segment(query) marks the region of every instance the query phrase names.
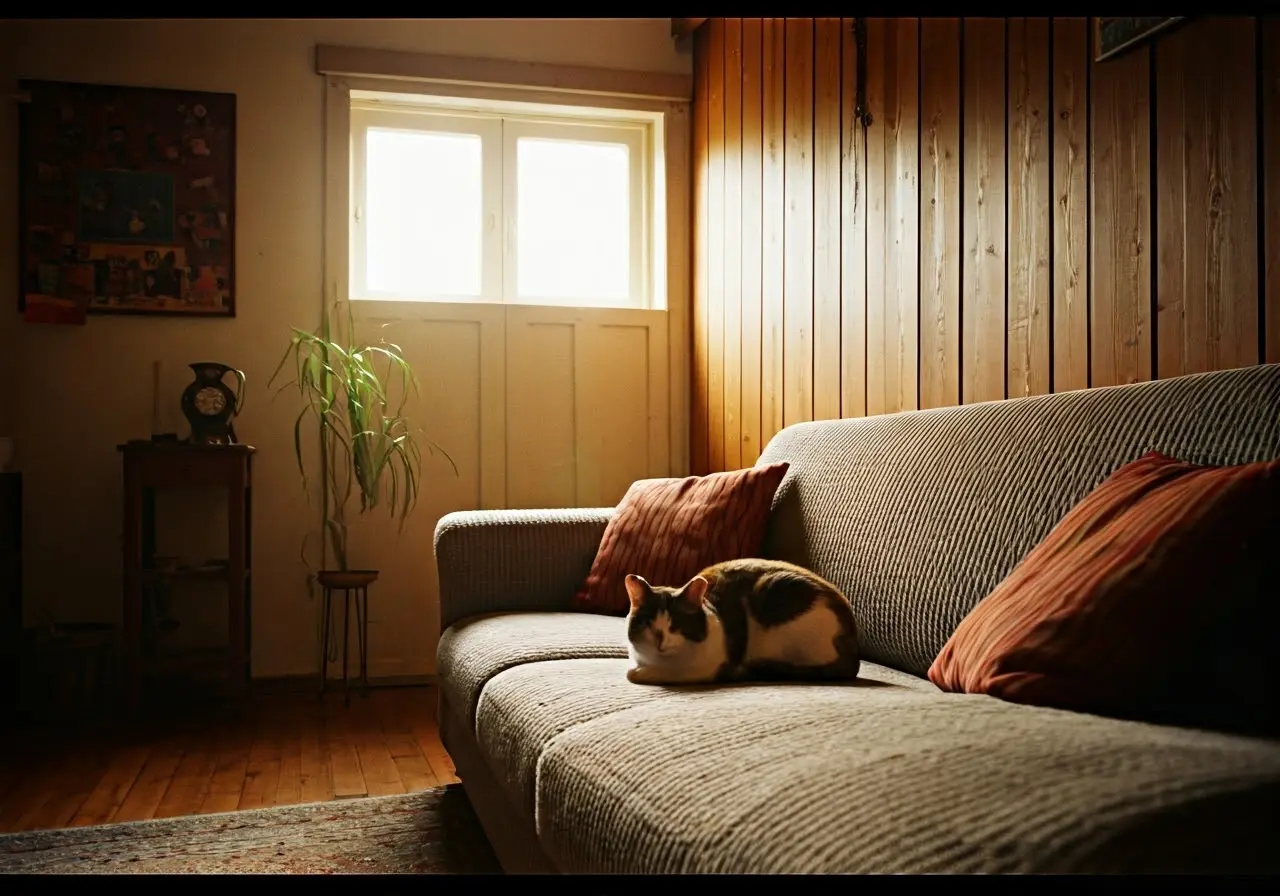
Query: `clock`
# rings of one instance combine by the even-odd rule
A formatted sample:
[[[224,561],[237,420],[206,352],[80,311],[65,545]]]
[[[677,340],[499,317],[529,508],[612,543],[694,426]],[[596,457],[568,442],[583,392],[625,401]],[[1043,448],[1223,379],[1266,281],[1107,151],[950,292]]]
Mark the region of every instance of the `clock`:
[[[191,427],[190,443],[208,445],[235,444],[237,440],[231,418],[238,415],[243,405],[245,377],[242,371],[217,362],[197,362],[189,365],[195,373],[194,381],[186,387],[181,396],[182,410]],[[223,381],[227,373],[235,374],[237,386],[234,391]]]

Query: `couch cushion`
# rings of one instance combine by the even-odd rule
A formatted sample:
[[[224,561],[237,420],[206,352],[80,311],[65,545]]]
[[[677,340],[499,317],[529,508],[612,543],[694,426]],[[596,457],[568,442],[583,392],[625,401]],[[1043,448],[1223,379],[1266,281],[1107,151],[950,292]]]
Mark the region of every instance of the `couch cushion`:
[[[561,613],[506,613],[482,615],[463,620],[449,627],[441,636],[437,650],[437,671],[441,689],[449,703],[474,728],[477,701],[486,683],[500,672],[519,664],[571,658],[627,658],[625,619],[589,614],[565,612]]]
[[[1280,461],[1225,467],[1192,465],[1153,453],[1121,468],[1075,507],[1029,555],[961,623],[930,668],[929,679],[945,691],[989,694],[1009,701],[1132,718],[1276,734],[1279,690],[1274,657],[1280,645],[1275,612],[1280,583],[1275,547],[1280,541]],[[1233,632],[1221,649],[1223,663],[1237,662],[1243,674],[1197,676],[1203,684],[1186,675],[1188,655],[1214,666],[1213,630]]]
[[[775,491],[788,468],[786,462],[700,476],[640,480],[632,484],[621,500],[606,529],[591,570],[573,600],[572,609],[626,616],[631,605],[623,582],[627,574],[638,574],[655,586],[682,586],[708,565],[759,555]]]
[[[634,685],[625,680],[624,620],[589,614],[538,614],[481,617],[450,628],[440,645],[441,681],[451,705],[466,712],[489,765],[513,802],[535,817],[542,842],[564,870],[604,872],[755,871],[936,871],[1277,870],[1273,842],[1280,797],[1280,742],[1146,724],[1008,703],[987,696],[944,694],[922,679],[864,661],[858,684],[825,686],[804,684],[669,688]]]
[[[569,729],[611,714],[661,701],[688,701],[716,690],[712,687],[671,688],[636,685],[626,681],[627,659],[570,659],[519,665],[495,675],[482,690],[475,718],[476,736],[491,768],[512,801],[536,818],[536,773],[539,759],[548,745]],[[865,693],[937,693],[937,688],[928,681],[870,663],[862,663],[858,683],[846,686],[843,695],[849,712],[858,712],[866,701]],[[793,699],[798,685],[737,685],[720,687],[753,687],[763,701]]]
[[[535,814],[541,841],[562,870],[594,873],[1027,872],[1278,870],[1273,833],[1280,816],[1280,747],[1274,741],[1139,723],[1008,703],[987,696],[950,694],[906,687],[787,685],[756,685],[664,691],[625,683],[619,662],[568,662],[519,667],[493,679],[481,703],[483,746],[525,800],[533,765]]]

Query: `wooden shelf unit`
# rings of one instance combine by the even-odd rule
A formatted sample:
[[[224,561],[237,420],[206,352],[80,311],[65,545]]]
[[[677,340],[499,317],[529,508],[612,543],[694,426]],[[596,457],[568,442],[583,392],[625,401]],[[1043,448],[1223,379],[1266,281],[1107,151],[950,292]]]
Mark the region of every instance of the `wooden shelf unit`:
[[[232,696],[240,700],[246,695],[251,674],[251,632],[252,458],[256,449],[247,445],[193,445],[185,443],[137,441],[118,446],[123,458],[124,494],[123,580],[124,620],[123,639],[126,705],[131,719],[141,714],[145,680],[173,661],[167,653],[148,664],[144,649],[143,610],[146,584],[158,581],[191,580],[225,581],[228,599],[228,646],[223,652]],[[210,569],[193,568],[166,570],[155,567],[156,492],[161,488],[221,487],[227,495],[228,531],[228,552],[226,568]]]

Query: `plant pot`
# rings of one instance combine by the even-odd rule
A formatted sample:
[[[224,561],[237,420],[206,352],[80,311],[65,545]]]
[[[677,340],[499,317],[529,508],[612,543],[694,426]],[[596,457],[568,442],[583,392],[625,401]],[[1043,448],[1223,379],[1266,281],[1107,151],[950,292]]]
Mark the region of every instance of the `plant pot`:
[[[379,570],[321,570],[316,575],[317,581],[324,587],[338,589],[355,588],[367,586],[378,578]]]

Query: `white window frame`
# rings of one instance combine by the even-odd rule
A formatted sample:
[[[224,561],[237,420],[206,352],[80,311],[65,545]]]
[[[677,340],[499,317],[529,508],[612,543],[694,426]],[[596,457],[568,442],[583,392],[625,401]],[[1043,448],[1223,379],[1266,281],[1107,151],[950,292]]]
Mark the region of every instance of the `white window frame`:
[[[352,299],[391,301],[479,301],[502,290],[502,269],[491,261],[502,256],[502,235],[499,228],[502,206],[502,172],[500,167],[488,163],[490,153],[502,143],[501,121],[455,114],[441,114],[425,109],[373,109],[353,106],[351,113],[352,144],[351,148],[352,172],[351,271]],[[479,296],[446,294],[402,294],[374,290],[367,285],[366,258],[366,232],[367,216],[363,213],[366,191],[365,136],[370,129],[404,130],[419,133],[451,133],[474,134],[480,138],[485,161],[482,167],[482,214],[481,286]]]
[[[663,291],[654,286],[665,274],[654,267],[665,262],[665,253],[654,250],[656,210],[656,184],[664,180],[654,175],[656,132],[654,122],[623,113],[613,117],[592,109],[593,114],[537,114],[505,108],[469,109],[436,102],[408,102],[390,93],[386,99],[364,97],[350,99],[351,174],[349,295],[352,302],[375,301],[403,303],[478,303],[648,310],[664,307]],[[403,295],[370,290],[366,282],[365,136],[370,128],[477,134],[483,142],[482,195],[484,230],[482,246],[482,283],[480,296],[431,294]],[[623,302],[550,296],[520,298],[517,289],[517,140],[531,137],[626,144],[630,160],[630,198],[629,295]]]

